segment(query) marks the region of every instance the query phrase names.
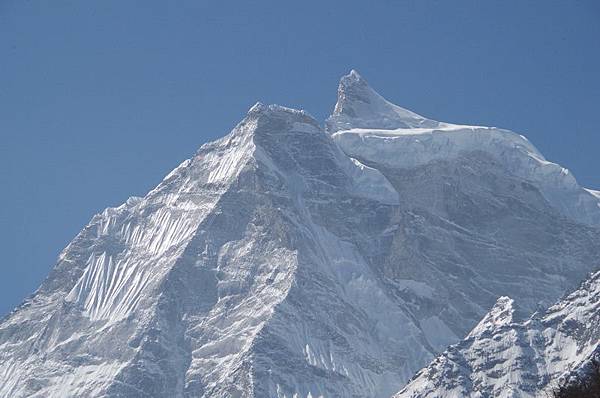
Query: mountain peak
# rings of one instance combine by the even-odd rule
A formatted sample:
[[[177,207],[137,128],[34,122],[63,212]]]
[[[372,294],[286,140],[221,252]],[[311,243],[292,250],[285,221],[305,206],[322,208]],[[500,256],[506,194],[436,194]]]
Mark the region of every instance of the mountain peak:
[[[498,298],[495,304],[492,308],[474,329],[470,333],[468,337],[480,336],[486,333],[491,333],[504,326],[510,325],[513,321],[513,315],[515,311],[514,305],[514,301],[510,298],[506,296],[503,296]]]
[[[329,122],[338,133],[328,134],[304,111],[257,102],[229,134],[203,146],[146,195],[96,215],[61,254],[52,273],[34,295],[0,323],[0,397],[183,397],[359,397],[388,398],[447,344],[457,343],[429,373],[441,375],[424,386],[478,387],[475,381],[495,383],[499,376],[522,377],[530,392],[546,380],[536,376],[538,352],[553,335],[558,336],[544,358],[553,359],[553,351],[564,353],[559,364],[543,362],[560,370],[575,362],[570,355],[581,347],[584,356],[597,340],[599,283],[595,282],[552,309],[550,315],[527,324],[515,322],[518,306],[533,312],[538,302],[552,302],[596,265],[600,246],[600,228],[579,224],[576,220],[600,220],[597,196],[581,189],[561,167],[545,161],[532,145],[516,134],[491,128],[440,124],[391,104],[373,90],[355,70],[340,80],[338,104]],[[502,296],[480,324],[481,334],[459,342],[498,296]],[[431,397],[465,396],[469,394],[443,395],[434,390]],[[521,329],[535,333],[531,340]],[[507,391],[510,384],[494,384]]]
[[[250,108],[247,113],[247,118],[254,119],[261,119],[265,118],[286,119],[310,125],[319,129],[319,124],[309,113],[304,110],[300,110],[279,105],[273,104],[266,105],[261,102],[258,102]]]
[[[389,129],[425,127],[430,128],[437,127],[440,123],[428,119],[413,112],[393,104],[388,101],[375,91],[368,83],[356,70],[352,69],[349,73],[341,78],[338,88],[338,97],[333,113],[326,121],[327,128],[331,133],[355,128]]]
[[[368,89],[373,90],[369,86],[365,79],[353,68],[348,74],[341,77],[340,80],[340,88],[345,87],[349,87],[354,84],[357,85],[361,85],[366,86]]]

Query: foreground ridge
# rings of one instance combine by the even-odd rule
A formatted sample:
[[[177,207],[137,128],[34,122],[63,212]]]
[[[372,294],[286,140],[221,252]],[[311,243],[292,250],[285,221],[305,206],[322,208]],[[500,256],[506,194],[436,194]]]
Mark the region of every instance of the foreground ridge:
[[[513,322],[506,305],[512,300],[505,298],[499,299],[498,303],[471,333],[461,342],[452,346],[425,368],[417,373],[414,379],[394,398],[457,397],[481,397],[485,396],[504,397],[542,397],[551,396],[551,390],[570,381],[585,372],[591,361],[599,359],[600,344],[600,272],[596,272],[577,289],[541,314],[535,314],[523,322]]]

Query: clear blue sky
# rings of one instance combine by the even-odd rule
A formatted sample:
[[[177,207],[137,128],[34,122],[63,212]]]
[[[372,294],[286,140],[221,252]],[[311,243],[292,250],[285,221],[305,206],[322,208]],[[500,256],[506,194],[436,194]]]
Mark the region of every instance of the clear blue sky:
[[[28,0],[1,0],[0,9],[0,314],[5,314],[38,286],[55,262],[56,256],[97,211],[122,203],[130,195],[143,195],[182,160],[192,155],[199,145],[229,132],[256,100],[303,108],[322,121],[334,106],[338,78],[355,67],[377,90],[397,104],[438,120],[505,127],[523,133],[549,158],[572,170],[582,184],[600,189],[600,140],[597,121],[600,109],[600,1],[580,1],[230,1]]]

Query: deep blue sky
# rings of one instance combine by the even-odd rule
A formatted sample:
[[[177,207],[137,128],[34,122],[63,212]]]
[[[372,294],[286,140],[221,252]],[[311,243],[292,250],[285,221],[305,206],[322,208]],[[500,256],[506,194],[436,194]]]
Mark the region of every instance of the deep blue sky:
[[[159,1],[1,0],[0,5],[0,281],[0,315],[6,313],[35,289],[51,269],[59,252],[97,211],[122,203],[130,195],[143,195],[202,143],[228,133],[256,100],[303,108],[322,121],[333,108],[338,78],[355,67],[377,90],[393,102],[437,120],[506,127],[524,134],[550,159],[570,168],[584,186],[600,188],[598,118],[600,111],[600,3],[596,1],[294,1]]]

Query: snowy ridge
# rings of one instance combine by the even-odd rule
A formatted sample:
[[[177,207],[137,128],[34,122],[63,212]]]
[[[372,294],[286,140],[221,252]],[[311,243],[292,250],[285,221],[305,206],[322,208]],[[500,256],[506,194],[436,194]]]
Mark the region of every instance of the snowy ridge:
[[[347,155],[367,163],[397,168],[410,169],[436,161],[453,159],[470,152],[482,152],[499,161],[510,173],[537,184],[551,204],[564,214],[581,222],[600,226],[600,197],[592,191],[580,187],[574,177],[567,169],[546,160],[538,150],[523,136],[510,131],[491,127],[469,126],[435,122],[392,105],[371,89],[362,77],[353,71],[342,79],[339,90],[340,94],[334,113],[326,123],[336,142]],[[371,114],[375,120],[363,117],[363,113]]]
[[[354,71],[341,80],[336,108],[327,122],[327,132],[305,111],[257,103],[226,137],[204,145],[143,198],[133,198],[96,216],[60,254],[57,265],[37,292],[0,323],[0,397],[136,397],[268,398],[349,397],[387,398],[399,390],[417,370],[472,329],[471,341],[515,325],[517,318],[557,299],[599,264],[600,232],[595,223],[598,195],[578,187],[574,179],[546,161],[523,137],[501,130],[436,122],[387,102]],[[512,297],[499,300],[490,314],[477,324],[500,295]]]
[[[596,225],[600,224],[599,197],[589,190],[580,187],[574,177],[567,169],[548,161],[523,137],[509,131],[492,128],[451,125],[436,129],[408,129],[386,130],[354,129],[333,133],[334,139],[347,155],[369,162],[396,168],[405,168],[409,169],[437,161],[457,158],[465,153],[481,151],[498,160],[513,174],[539,185],[547,199],[564,214],[579,221]]]
[[[504,296],[498,299],[493,307],[473,330],[467,336],[467,338],[474,338],[478,336],[481,336],[495,329],[508,325],[513,322],[514,308],[513,309],[514,300],[508,297]]]
[[[483,397],[487,396],[502,397],[545,397],[551,388],[561,383],[573,372],[585,365],[600,348],[600,271],[584,282],[581,287],[551,307],[543,314],[536,314],[524,322],[512,322],[511,299],[504,297],[499,299],[498,303],[473,331],[460,343],[451,347],[424,369],[417,373],[415,377],[395,398],[456,397]]]

